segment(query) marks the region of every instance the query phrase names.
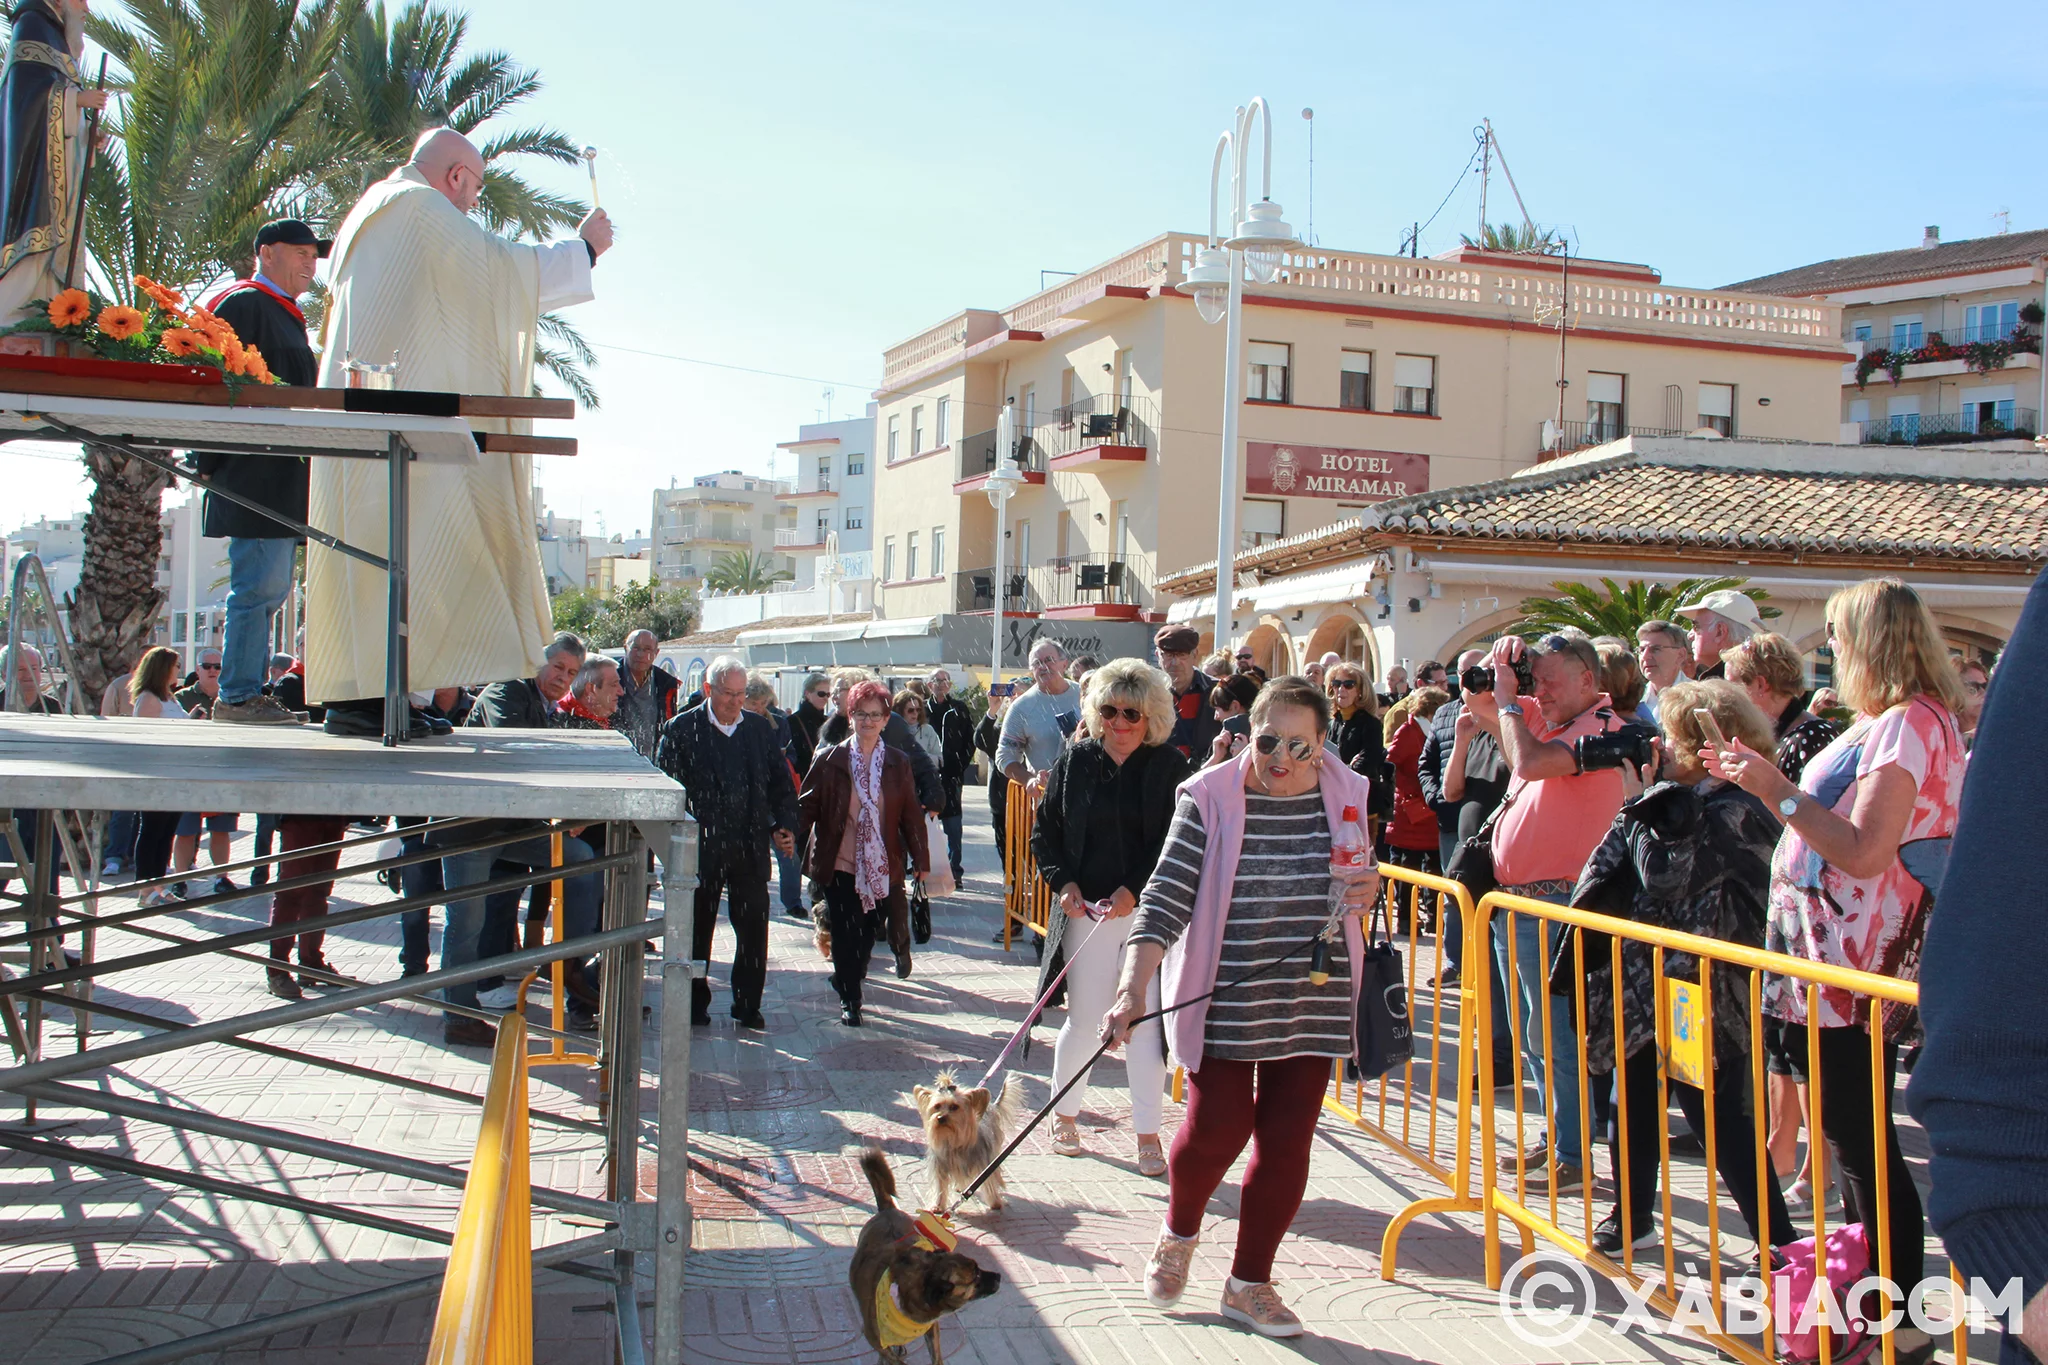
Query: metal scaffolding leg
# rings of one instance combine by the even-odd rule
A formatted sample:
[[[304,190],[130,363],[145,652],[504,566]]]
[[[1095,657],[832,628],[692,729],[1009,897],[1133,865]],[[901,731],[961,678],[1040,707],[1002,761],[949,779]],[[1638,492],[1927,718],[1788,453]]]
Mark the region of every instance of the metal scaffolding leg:
[[[412,452],[404,439],[395,432],[390,436],[387,456],[388,480],[388,502],[386,688],[382,744],[388,747],[404,741],[409,723],[407,692],[409,688],[408,646],[409,626],[409,463]]]

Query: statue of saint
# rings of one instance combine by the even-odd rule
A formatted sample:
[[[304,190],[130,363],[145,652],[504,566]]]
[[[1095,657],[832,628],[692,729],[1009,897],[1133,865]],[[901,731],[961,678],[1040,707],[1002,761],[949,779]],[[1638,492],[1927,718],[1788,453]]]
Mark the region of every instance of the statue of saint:
[[[11,38],[0,82],[0,245],[0,327],[22,319],[33,300],[50,298],[62,289],[85,167],[82,110],[104,108],[106,92],[87,88],[79,69],[89,0],[20,0],[11,7]]]

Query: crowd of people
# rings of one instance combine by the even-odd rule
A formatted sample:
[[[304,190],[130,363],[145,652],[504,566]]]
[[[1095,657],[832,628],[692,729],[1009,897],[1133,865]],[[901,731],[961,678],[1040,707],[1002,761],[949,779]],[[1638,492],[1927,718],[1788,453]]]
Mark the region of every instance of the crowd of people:
[[[1028,688],[992,697],[978,721],[941,668],[895,689],[857,667],[811,673],[786,712],[773,682],[722,656],[693,691],[654,665],[654,638],[636,632],[619,664],[562,634],[534,677],[434,695],[428,712],[450,725],[616,730],[686,789],[701,832],[690,956],[709,968],[722,901],[732,932],[728,1011],[739,1028],[763,1029],[771,876],[787,913],[809,919],[848,1027],[862,1026],[870,958],[884,944],[900,979],[931,932],[931,884],[962,878],[962,798],[978,752],[1000,847],[1014,783],[1034,808],[1029,854],[1056,907],[1041,949],[1038,990],[1065,1013],[1051,1057],[1054,1152],[1086,1155],[1078,1121],[1098,1041],[1123,1046],[1136,1169],[1169,1182],[1168,1211],[1144,1281],[1155,1305],[1181,1298],[1209,1197],[1246,1145],[1252,1148],[1224,1314],[1272,1336],[1302,1329],[1271,1283],[1272,1261],[1305,1192],[1310,1137],[1333,1061],[1352,1056],[1352,999],[1370,906],[1440,935],[1447,983],[1473,970],[1492,974],[1497,1078],[1530,1087],[1551,1124],[1517,1166],[1593,1199],[1592,1152],[1604,1144],[1612,1194],[1591,1245],[1610,1255],[1655,1241],[1661,1108],[1653,954],[1638,942],[1586,950],[1536,915],[1496,915],[1490,960],[1474,960],[1453,903],[1383,892],[1376,873],[1344,874],[1332,849],[1356,830],[1387,864],[1468,878],[1478,848],[1500,890],[1837,967],[1905,975],[1917,961],[1932,911],[1992,673],[1981,658],[1954,659],[1929,609],[1904,582],[1876,578],[1838,591],[1827,605],[1831,688],[1810,689],[1802,656],[1740,592],[1714,592],[1624,639],[1560,629],[1371,680],[1354,662],[1325,657],[1294,676],[1268,677],[1247,650],[1200,659],[1195,632],[1170,625],[1154,637],[1154,660],[1071,658],[1049,638],[1030,651]],[[1670,1076],[1667,1093],[1694,1136],[1715,1125],[1720,1182],[1753,1236],[1780,1247],[1798,1236],[1795,1214],[1840,1199],[1839,1219],[1887,1229],[1893,1279],[1911,1286],[1924,1270],[1926,1214],[1890,1115],[1898,1074],[1912,1068],[1919,1021],[1843,991],[1765,974],[1762,1037],[1750,1037],[1747,972],[1712,966],[1714,1096]],[[459,899],[462,888],[551,861],[543,839],[405,868],[405,894],[445,896],[444,967],[509,951],[517,933],[518,894]],[[194,869],[202,837],[220,865],[237,816],[147,813],[106,856],[148,880]],[[180,680],[174,651],[154,648],[107,696],[106,710],[156,720],[204,715],[218,700],[218,653]],[[273,897],[272,992],[345,981],[320,954],[321,887]],[[1801,1141],[1808,1083],[1818,1081],[1833,1189],[1815,1187]],[[566,936],[595,930],[603,874],[566,878]],[[347,822],[286,816],[266,821],[286,851],[333,843]],[[1304,960],[1271,965],[1289,947],[1340,922],[1345,949],[1313,980]],[[1177,1131],[1163,1132],[1168,1064],[1186,1068],[1189,1104]],[[427,912],[407,915],[401,970],[427,970]],[[572,1022],[594,1024],[594,968],[574,962]],[[448,989],[451,1003],[505,1007],[507,989],[486,982]],[[1752,1047],[1768,1057],[1769,1091],[1753,1100],[1742,1082]],[[451,1013],[450,1043],[488,1044],[490,1024]],[[23,651],[6,676],[40,700],[39,662]],[[276,658],[268,687],[297,706],[294,660]],[[577,830],[562,841],[569,866],[595,857],[595,835]],[[1933,1343],[1900,1325],[1896,1358],[1926,1360]],[[704,971],[693,983],[693,1019],[708,1023],[714,987]],[[1698,977],[1702,963],[1674,950],[1663,957],[1665,977]],[[1752,1105],[1770,1128],[1763,1171],[1748,1135]],[[335,866],[318,851],[279,870],[286,879]],[[235,891],[223,875],[181,890]]]

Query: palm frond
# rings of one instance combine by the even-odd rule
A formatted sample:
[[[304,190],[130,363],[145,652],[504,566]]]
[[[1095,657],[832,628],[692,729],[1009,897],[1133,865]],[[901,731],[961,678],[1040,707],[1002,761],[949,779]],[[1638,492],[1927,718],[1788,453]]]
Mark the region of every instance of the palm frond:
[[[601,406],[598,392],[570,352],[538,343],[535,349],[535,363],[537,368],[543,370],[565,386],[585,408],[595,412]],[[536,397],[540,389],[536,384]]]

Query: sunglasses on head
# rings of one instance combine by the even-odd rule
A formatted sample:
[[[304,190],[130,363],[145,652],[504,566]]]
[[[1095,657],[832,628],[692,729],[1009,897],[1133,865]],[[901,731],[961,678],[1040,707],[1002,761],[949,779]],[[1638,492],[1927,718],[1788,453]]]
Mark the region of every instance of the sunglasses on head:
[[[1316,747],[1309,741],[1298,736],[1285,739],[1287,754],[1297,762],[1306,762],[1316,751]],[[1281,746],[1282,737],[1269,731],[1255,736],[1254,745],[1260,754],[1270,756]]]
[[[1120,717],[1129,723],[1136,724],[1145,719],[1142,709],[1131,707],[1122,707],[1108,703],[1102,703],[1097,706],[1097,715],[1106,722]]]

